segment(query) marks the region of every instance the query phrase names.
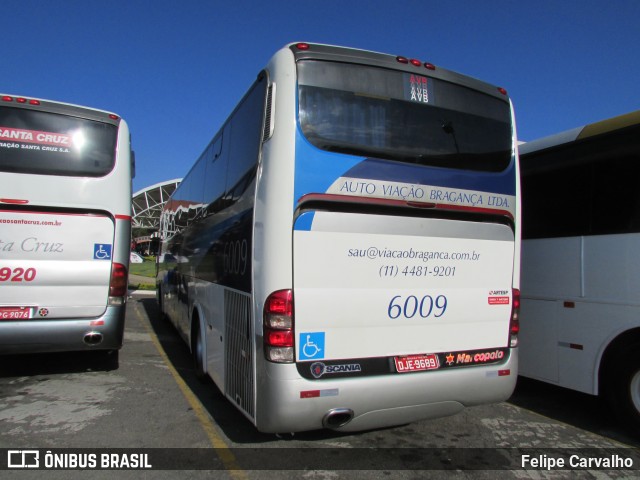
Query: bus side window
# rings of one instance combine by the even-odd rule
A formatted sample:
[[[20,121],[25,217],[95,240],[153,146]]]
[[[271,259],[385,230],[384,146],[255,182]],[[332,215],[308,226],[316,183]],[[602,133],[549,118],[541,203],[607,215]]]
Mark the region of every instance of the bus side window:
[[[640,232],[640,200],[637,190],[637,180],[640,175],[640,167],[636,157],[630,156],[617,156],[594,164],[592,209],[592,234],[600,235],[604,234],[635,233]],[[615,202],[615,208],[611,207]]]
[[[227,155],[224,154],[224,135],[220,134],[214,141],[207,151],[207,155],[204,190],[204,197],[203,202],[206,207],[205,217],[221,211],[224,207],[223,199],[225,190],[227,163]]]
[[[229,159],[227,178],[227,198],[230,203],[237,201],[247,189],[254,179],[256,174],[262,136],[263,124],[263,114],[266,91],[266,83],[264,80],[255,84],[235,114],[230,126]]]

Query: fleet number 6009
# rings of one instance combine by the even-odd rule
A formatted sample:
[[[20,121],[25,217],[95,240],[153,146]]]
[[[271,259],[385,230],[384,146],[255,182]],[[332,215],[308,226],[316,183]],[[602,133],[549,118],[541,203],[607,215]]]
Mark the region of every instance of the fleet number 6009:
[[[421,297],[410,295],[405,297],[401,295],[396,295],[390,301],[388,307],[388,318],[395,319],[402,317],[407,319],[411,319],[417,316],[425,319],[431,317],[437,318],[441,317],[445,314],[447,307],[447,297],[443,295],[438,295],[434,297],[430,295],[425,295]]]

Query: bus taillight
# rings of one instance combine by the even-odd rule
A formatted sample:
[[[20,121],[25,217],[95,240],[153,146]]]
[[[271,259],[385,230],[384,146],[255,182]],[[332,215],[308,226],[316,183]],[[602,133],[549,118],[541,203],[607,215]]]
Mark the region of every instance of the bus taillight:
[[[127,269],[123,264],[117,263],[113,263],[109,288],[109,305],[123,305],[127,292],[128,274]]]
[[[510,338],[510,347],[514,348],[518,346],[518,336],[520,328],[519,322],[520,306],[520,289],[513,289],[513,293],[512,308],[510,324],[509,332]]]
[[[264,333],[263,331],[265,355],[267,360],[278,363],[292,363],[294,359],[293,313],[293,294],[291,290],[280,290],[273,293],[266,299],[263,316]]]
[[[40,101],[39,100],[31,99],[27,99],[23,97],[18,97],[14,99],[14,97],[7,95],[1,96],[1,100],[7,102],[11,102],[15,101],[17,103],[22,104],[39,105],[40,105]]]
[[[429,62],[424,62],[424,63],[419,60],[415,59],[410,59],[406,57],[402,56],[397,56],[396,61],[403,64],[410,64],[417,67],[423,66],[427,69],[432,70],[436,70],[436,66],[433,64]]]

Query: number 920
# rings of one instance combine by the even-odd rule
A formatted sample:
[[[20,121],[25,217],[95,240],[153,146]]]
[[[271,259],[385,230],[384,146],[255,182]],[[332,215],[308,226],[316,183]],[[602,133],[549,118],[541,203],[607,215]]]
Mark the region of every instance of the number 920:
[[[430,295],[425,295],[421,297],[411,295],[404,297],[401,295],[396,295],[390,300],[387,313],[389,318],[394,319],[401,318],[411,319],[417,316],[425,319],[430,317],[437,318],[442,317],[446,311],[448,303],[447,297],[443,295],[438,295],[434,297]]]
[[[0,282],[30,282],[34,280],[36,276],[36,270],[33,268],[28,268],[26,269],[18,267],[13,269],[8,267],[2,267],[0,270]]]

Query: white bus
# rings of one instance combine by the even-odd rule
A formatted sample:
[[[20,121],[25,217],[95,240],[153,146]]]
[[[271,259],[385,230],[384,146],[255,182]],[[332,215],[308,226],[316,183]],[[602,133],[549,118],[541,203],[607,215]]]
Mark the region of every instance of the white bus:
[[[158,265],[157,292],[162,313],[170,318],[192,349],[198,373],[209,377],[261,432],[292,432],[324,428],[359,430],[454,414],[467,406],[504,400],[511,395],[517,376],[517,308],[519,301],[519,186],[516,140],[511,103],[505,90],[410,58],[316,44],[296,43],[277,51],[167,203],[161,219],[162,242]]]
[[[122,346],[130,248],[132,155],[128,125],[115,114],[63,103],[11,95],[0,95],[0,254],[0,354],[30,353],[84,350],[99,350],[113,353],[108,357],[117,361],[117,350]]]
[[[636,432],[640,431],[640,256],[640,204],[636,182],[640,175],[640,110],[632,113],[578,128],[520,146],[522,177],[523,213],[522,290],[520,369],[521,375],[593,395],[605,394],[614,409]]]

